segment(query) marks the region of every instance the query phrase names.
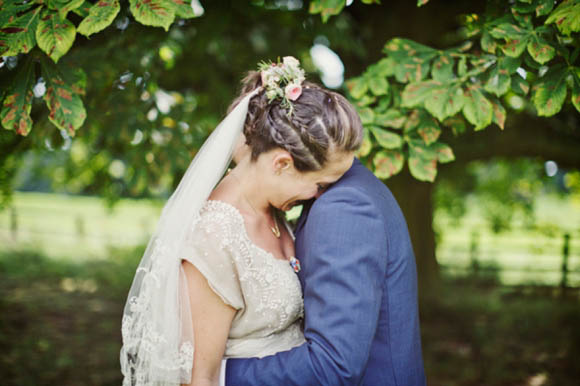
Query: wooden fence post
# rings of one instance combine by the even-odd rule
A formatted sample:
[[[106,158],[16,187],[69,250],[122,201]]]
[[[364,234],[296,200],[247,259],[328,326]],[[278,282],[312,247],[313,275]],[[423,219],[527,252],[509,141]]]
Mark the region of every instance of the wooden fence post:
[[[469,252],[470,250],[470,267],[473,275],[478,275],[480,266],[479,267],[478,254],[478,245],[479,233],[475,231],[474,230],[471,234],[470,247]]]
[[[564,233],[564,241],[562,253],[563,253],[562,266],[562,272],[561,287],[566,290],[567,286],[568,266],[569,250],[570,234],[566,233],[565,235]]]
[[[16,241],[18,237],[18,217],[16,209],[13,205],[11,208],[10,215],[10,228],[13,241]]]
[[[84,218],[82,215],[78,214],[75,218],[75,226],[77,235],[81,240],[85,238],[86,235]]]

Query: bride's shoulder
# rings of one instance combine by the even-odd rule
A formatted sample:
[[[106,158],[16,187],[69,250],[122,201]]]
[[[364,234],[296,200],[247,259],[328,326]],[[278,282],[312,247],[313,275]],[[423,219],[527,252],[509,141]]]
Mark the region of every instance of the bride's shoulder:
[[[238,232],[243,225],[243,218],[241,214],[235,206],[225,201],[214,199],[208,199],[200,211],[200,217],[197,226],[198,230],[204,230],[207,232],[215,232],[219,234],[234,232]]]

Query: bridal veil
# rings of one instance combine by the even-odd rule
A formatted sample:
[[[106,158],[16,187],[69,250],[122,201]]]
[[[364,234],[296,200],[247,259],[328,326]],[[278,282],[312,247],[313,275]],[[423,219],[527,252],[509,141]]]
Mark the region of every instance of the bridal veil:
[[[149,242],[135,275],[124,310],[122,322],[123,345],[120,353],[121,369],[124,376],[123,386],[160,385],[177,385],[190,382],[194,352],[194,337],[186,282],[181,265],[181,258],[186,251],[187,246],[185,242],[188,232],[192,232],[199,217],[199,211],[223,175],[232,157],[235,145],[243,128],[250,99],[261,90],[257,89],[245,96],[217,127],[206,141],[190,164],[184,176],[164,207],[155,231]]]

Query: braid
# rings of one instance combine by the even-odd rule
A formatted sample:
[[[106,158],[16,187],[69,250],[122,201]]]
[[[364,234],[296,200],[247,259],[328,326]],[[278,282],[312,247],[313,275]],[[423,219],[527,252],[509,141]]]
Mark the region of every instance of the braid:
[[[289,152],[293,158],[296,169],[302,171],[320,170],[325,164],[331,151],[355,151],[362,143],[362,126],[359,117],[352,105],[341,95],[324,89],[316,84],[305,82],[299,98],[292,102],[293,111],[289,115],[287,107],[279,99],[269,100],[264,89],[251,99],[244,128],[247,144],[251,147],[253,161],[261,154],[275,148],[282,148]],[[250,91],[262,86],[260,72],[250,72],[243,81],[242,94],[230,105],[230,110]]]

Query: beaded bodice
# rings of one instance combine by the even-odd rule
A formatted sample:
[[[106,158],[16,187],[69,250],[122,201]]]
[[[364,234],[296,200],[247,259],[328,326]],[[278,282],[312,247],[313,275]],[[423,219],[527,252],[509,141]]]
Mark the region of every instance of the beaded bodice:
[[[191,237],[191,243],[196,251],[189,260],[195,265],[206,278],[211,287],[225,302],[237,310],[230,330],[225,353],[226,357],[260,357],[287,350],[304,342],[300,324],[303,313],[303,300],[299,281],[288,261],[275,258],[272,254],[259,247],[252,242],[247,234],[242,215],[234,206],[221,201],[209,200],[203,207]]]

